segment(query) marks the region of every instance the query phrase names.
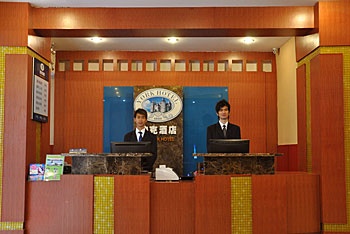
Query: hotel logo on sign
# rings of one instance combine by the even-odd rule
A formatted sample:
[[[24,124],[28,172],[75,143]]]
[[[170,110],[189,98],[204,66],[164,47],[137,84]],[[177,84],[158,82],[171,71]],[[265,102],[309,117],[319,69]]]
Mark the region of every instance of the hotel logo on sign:
[[[169,121],[175,118],[181,113],[183,104],[181,98],[174,92],[170,90],[162,88],[155,88],[146,90],[141,93],[135,98],[134,103],[134,109],[143,108],[148,112],[148,122],[154,122],[158,123],[165,122]]]

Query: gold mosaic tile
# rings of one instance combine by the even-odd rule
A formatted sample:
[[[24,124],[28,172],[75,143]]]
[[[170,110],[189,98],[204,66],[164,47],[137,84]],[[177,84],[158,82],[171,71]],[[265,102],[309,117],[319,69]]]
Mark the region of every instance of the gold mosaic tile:
[[[7,230],[12,231],[19,230],[23,230],[23,223],[21,222],[0,222],[0,230],[3,231]]]
[[[232,234],[252,234],[252,196],[251,181],[251,177],[231,177],[231,205],[232,227]]]
[[[106,177],[108,176],[103,177],[95,176],[94,179],[94,234],[114,234],[114,177]]]

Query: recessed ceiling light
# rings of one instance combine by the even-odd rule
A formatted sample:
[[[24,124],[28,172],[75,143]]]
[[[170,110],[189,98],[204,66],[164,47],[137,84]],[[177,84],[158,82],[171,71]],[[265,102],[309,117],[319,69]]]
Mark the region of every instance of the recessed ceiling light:
[[[178,42],[180,40],[178,38],[174,37],[171,37],[167,38],[167,40],[168,42],[173,44]]]
[[[97,43],[102,42],[102,38],[98,37],[94,37],[90,38],[91,41],[95,43]]]
[[[242,39],[243,43],[247,44],[251,44],[255,42],[255,38],[249,37],[245,37],[244,39],[243,37],[243,41]]]

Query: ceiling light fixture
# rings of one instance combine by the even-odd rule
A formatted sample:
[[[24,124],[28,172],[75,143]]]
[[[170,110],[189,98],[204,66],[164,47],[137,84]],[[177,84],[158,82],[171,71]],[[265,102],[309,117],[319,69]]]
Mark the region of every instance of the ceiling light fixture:
[[[102,42],[102,38],[98,37],[94,37],[90,38],[91,41],[95,43],[97,43]]]
[[[167,41],[170,43],[174,44],[178,42],[180,40],[178,38],[174,37],[170,37],[166,39],[168,40]]]
[[[243,43],[247,44],[251,44],[255,42],[255,38],[249,37],[245,37],[244,39],[243,37],[243,41],[242,39]]]

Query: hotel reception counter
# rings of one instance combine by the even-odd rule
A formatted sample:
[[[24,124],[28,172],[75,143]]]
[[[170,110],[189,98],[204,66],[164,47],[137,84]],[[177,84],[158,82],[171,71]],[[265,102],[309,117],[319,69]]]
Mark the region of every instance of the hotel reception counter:
[[[197,171],[207,175],[220,175],[243,174],[275,174],[275,157],[281,156],[284,154],[276,153],[196,153],[192,155],[198,157],[203,157],[204,159],[203,167]]]
[[[96,154],[88,153],[63,153],[62,156],[71,158],[72,164],[72,174],[105,174],[128,175],[139,175],[142,173],[141,164],[141,158],[153,156],[151,153],[94,153]]]
[[[116,233],[125,234],[216,234],[251,233],[272,234],[295,233],[320,233],[320,199],[319,176],[314,174],[299,172],[277,172],[271,175],[197,175],[194,180],[166,182],[155,181],[148,175],[89,175],[75,174],[63,175],[60,181],[50,182],[27,182],[25,232],[31,234],[41,233],[62,234]]]

